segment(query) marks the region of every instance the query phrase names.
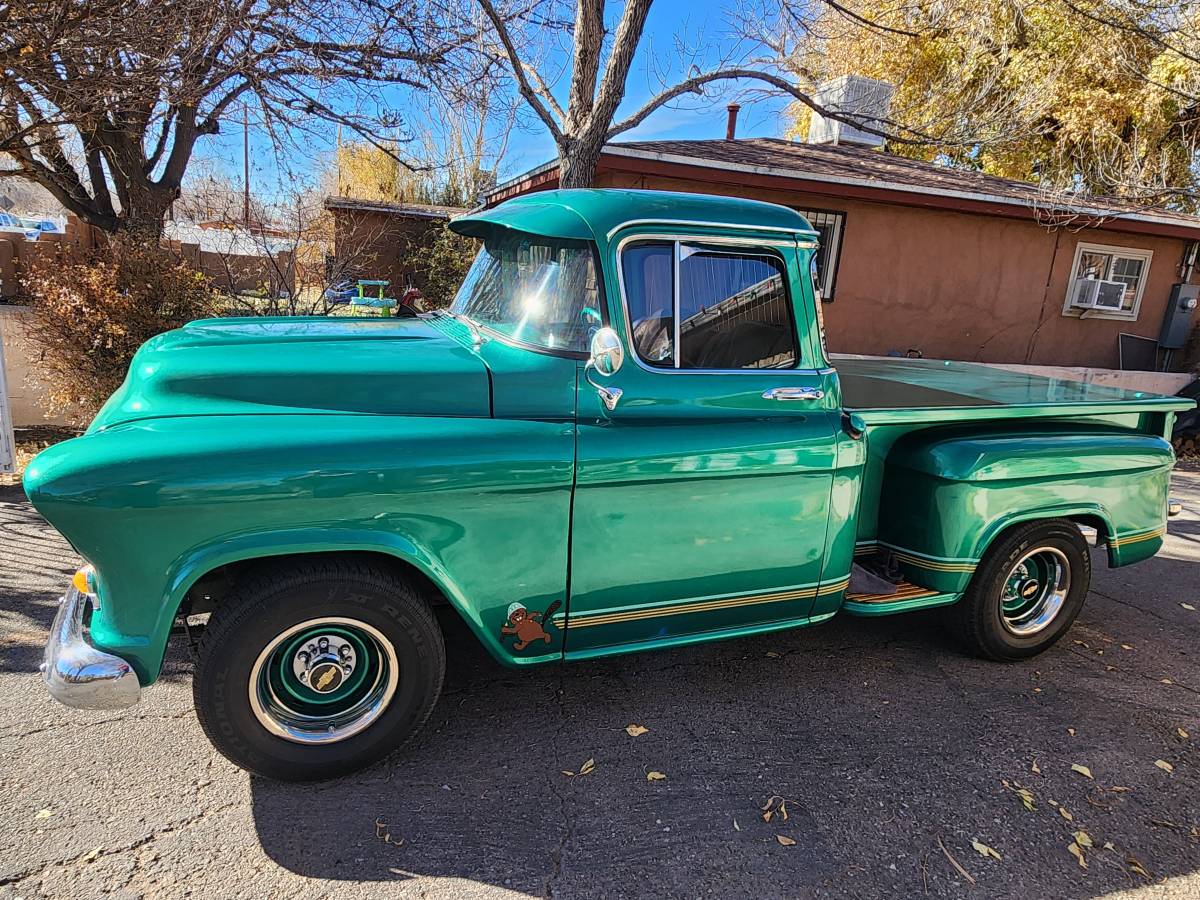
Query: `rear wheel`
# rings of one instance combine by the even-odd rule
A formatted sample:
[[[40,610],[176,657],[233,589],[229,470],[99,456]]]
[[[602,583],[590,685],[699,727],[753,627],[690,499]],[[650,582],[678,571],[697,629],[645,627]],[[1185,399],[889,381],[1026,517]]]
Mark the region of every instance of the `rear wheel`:
[[[262,574],[243,585],[213,613],[201,642],[193,687],[198,716],[207,736],[221,753],[241,767],[279,780],[300,781],[337,777],[368,765],[404,744],[428,718],[440,692],[444,670],[444,649],[441,633],[426,602],[405,578],[358,561],[313,561]]]
[[[989,659],[1011,661],[1031,657],[1053,645],[1069,629],[1085,600],[1091,576],[1090,556],[1085,538],[1070,520],[1056,519],[1034,522],[1015,527],[993,543],[983,557],[963,598],[948,611],[954,631],[971,652]]]

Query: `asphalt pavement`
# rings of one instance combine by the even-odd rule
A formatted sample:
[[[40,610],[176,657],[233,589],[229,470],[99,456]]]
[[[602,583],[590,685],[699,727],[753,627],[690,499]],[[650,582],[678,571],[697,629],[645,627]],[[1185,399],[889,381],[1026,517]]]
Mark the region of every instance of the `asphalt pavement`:
[[[423,734],[402,752],[353,778],[317,785],[283,785],[248,776],[212,751],[193,716],[187,649],[173,646],[164,677],[135,708],[114,712],[72,711],[49,700],[36,673],[55,603],[76,563],[70,549],[25,502],[18,488],[0,488],[0,890],[0,898],[177,897],[834,897],[935,897],[1091,898],[1128,891],[1134,897],[1200,898],[1200,473],[1177,473],[1175,492],[1189,504],[1156,560],[1112,571],[1097,550],[1092,592],[1075,627],[1056,648],[1025,664],[1001,665],[968,658],[942,633],[936,612],[875,619],[841,616],[815,629],[516,673],[494,664],[450,613],[444,615],[449,661],[446,690]]]

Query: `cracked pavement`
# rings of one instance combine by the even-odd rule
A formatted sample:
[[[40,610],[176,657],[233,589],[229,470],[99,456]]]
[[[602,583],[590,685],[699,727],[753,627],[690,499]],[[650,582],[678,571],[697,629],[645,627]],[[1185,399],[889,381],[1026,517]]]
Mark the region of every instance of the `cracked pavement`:
[[[841,617],[813,629],[524,672],[494,664],[445,610],[449,663],[446,690],[425,730],[408,748],[358,776],[320,785],[279,785],[242,773],[210,749],[192,713],[187,649],[174,645],[162,681],[124,713],[74,711],[51,702],[35,673],[55,604],[76,562],[70,549],[30,508],[17,488],[0,488],[0,810],[0,900],[19,897],[609,897],[656,896],[923,897],[1200,897],[1200,663],[1196,655],[1200,608],[1200,472],[1177,472],[1175,493],[1187,502],[1158,559],[1113,571],[1097,551],[1092,592],[1075,627],[1057,647],[1027,664],[999,665],[964,657],[942,633],[935,612],[869,620]],[[787,799],[788,818],[763,822],[761,808],[773,794]],[[1078,829],[1091,837],[1084,870],[1066,850]],[[995,849],[1003,859],[984,858],[971,848],[974,839]],[[651,730],[633,739],[623,729],[633,722]],[[1031,791],[1035,809],[1026,810],[1016,789]],[[566,777],[591,757],[594,773]],[[1092,780],[1071,770],[1073,762],[1089,767]]]

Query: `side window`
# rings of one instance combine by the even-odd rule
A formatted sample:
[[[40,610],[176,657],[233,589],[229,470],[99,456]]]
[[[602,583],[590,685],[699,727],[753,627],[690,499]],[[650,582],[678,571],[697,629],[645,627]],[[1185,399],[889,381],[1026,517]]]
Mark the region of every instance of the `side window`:
[[[674,368],[674,242],[646,242],[631,245],[623,250],[621,256],[622,276],[635,350],[644,362],[655,367]]]
[[[682,244],[679,270],[680,342],[681,368],[719,369],[774,368],[795,367],[798,358],[790,303],[785,286],[785,270],[781,260],[771,255],[756,255],[703,248]]]
[[[721,249],[675,241],[649,241],[630,244],[621,253],[622,276],[635,350],[642,361],[656,368],[713,369],[787,368],[797,365],[798,355],[791,303],[785,283],[785,268],[782,260],[773,254]]]

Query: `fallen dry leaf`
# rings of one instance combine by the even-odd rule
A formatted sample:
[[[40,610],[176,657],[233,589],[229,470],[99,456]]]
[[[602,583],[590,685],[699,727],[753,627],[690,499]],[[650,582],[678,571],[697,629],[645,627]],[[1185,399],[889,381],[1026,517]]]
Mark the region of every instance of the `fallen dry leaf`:
[[[1031,792],[1028,789],[1020,788],[1015,791],[1022,801],[1027,810],[1034,811],[1036,807],[1034,802],[1034,798]]]
[[[592,773],[595,768],[595,763],[594,758],[590,758],[584,762],[579,771],[578,775],[587,775]]]
[[[647,773],[647,781],[657,781],[666,780],[667,776],[663,773],[658,771],[651,771]]]
[[[780,658],[781,654],[776,651],[767,651],[765,655],[769,658]]]
[[[1190,736],[1186,730],[1181,727],[1177,727],[1176,731],[1179,737],[1183,739],[1188,739]]]
[[[1072,727],[1068,727],[1067,732],[1069,736],[1075,736],[1076,732],[1076,729]]]
[[[1173,684],[1173,681],[1169,678],[1162,678],[1161,683],[1169,685]]]
[[[102,845],[94,848],[83,857],[83,862],[90,862],[99,857],[103,849]]]
[[[45,808],[40,810],[36,813],[34,818],[37,820],[45,819],[50,817],[53,815],[53,811],[47,808]]]
[[[1132,788],[1127,787],[1123,786],[1111,786],[1108,790],[1112,792],[1119,793],[1124,793],[1131,792]]]
[[[644,726],[636,724],[630,724],[624,729],[630,737],[637,737],[648,732],[648,728]]]
[[[793,846],[797,843],[795,840],[790,838],[783,835],[776,835],[776,839],[779,844],[783,846]]]
[[[381,819],[377,818],[375,825],[376,837],[385,843],[393,845],[398,847],[403,845],[404,839],[402,836],[398,841],[392,839],[390,833],[388,824]]]
[[[1115,845],[1110,841],[1108,841],[1103,844],[1103,849],[1111,851],[1111,850],[1115,850]]]
[[[1059,806],[1058,810],[1061,816],[1068,821],[1073,821],[1073,817],[1071,813],[1064,807]]]
[[[1031,772],[1037,774],[1041,774],[1041,770],[1038,765],[1036,759],[1034,759],[1031,768]]]
[[[1093,842],[1090,836],[1087,832],[1081,830],[1073,833],[1076,843],[1085,848],[1090,849],[1094,846]]]
[[[983,857],[990,857],[998,860],[1002,860],[1001,855],[995,850],[989,846],[977,840],[971,840],[972,847]]]
[[[1132,871],[1142,876],[1148,880],[1150,880],[1151,876],[1141,863],[1134,856],[1127,856],[1126,861]]]
[[[1196,611],[1196,607],[1194,605],[1184,602],[1179,603],[1183,609],[1190,611]]]
[[[1174,768],[1171,763],[1161,759],[1155,760],[1155,766],[1169,773],[1173,773]]]
[[[1127,644],[1122,644],[1121,647],[1125,650],[1130,651],[1134,649],[1131,645]]]
[[[1081,775],[1089,779],[1093,778],[1091,771],[1087,766],[1073,762],[1071,769]]]
[[[1076,858],[1080,868],[1087,869],[1087,863],[1082,849],[1077,843],[1073,842],[1066,848]]]
[[[764,805],[760,808],[763,812],[762,818],[766,822],[770,822],[774,815],[780,814],[782,819],[786,821],[788,819],[788,815],[786,806],[787,800],[779,795],[772,795],[769,797]],[[778,802],[778,806],[774,805]]]

